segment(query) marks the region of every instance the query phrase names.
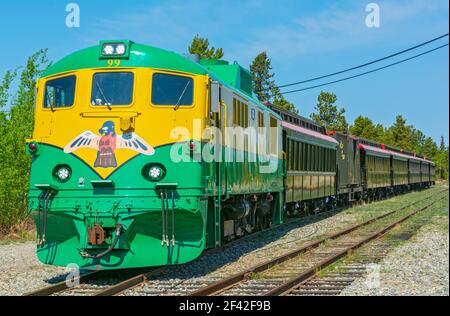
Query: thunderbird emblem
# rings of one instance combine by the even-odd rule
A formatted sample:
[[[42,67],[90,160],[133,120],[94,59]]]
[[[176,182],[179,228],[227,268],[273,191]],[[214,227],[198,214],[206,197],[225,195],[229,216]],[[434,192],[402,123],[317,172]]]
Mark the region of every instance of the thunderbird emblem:
[[[135,133],[116,134],[115,129],[115,124],[111,121],[106,121],[98,131],[100,136],[90,131],[85,131],[74,138],[64,149],[64,153],[70,153],[82,148],[91,148],[97,150],[97,157],[94,164],[94,167],[104,168],[117,167],[117,161],[115,155],[115,149],[126,149],[135,151],[145,155],[153,155],[155,151],[153,147]]]

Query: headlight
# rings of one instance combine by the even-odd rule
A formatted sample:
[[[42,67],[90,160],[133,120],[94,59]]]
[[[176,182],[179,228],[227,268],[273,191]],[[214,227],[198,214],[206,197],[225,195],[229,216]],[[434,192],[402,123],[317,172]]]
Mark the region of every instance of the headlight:
[[[125,45],[124,44],[120,44],[116,46],[116,50],[115,51],[117,55],[123,55],[125,53],[126,49]]]
[[[103,55],[110,55],[114,54],[114,47],[111,45],[105,45],[103,48]]]
[[[121,56],[125,54],[126,52],[126,45],[123,43],[104,43],[102,47],[102,55],[105,56]]]
[[[143,176],[150,181],[154,182],[162,180],[165,176],[166,172],[166,170],[163,165],[159,164],[147,164],[143,169]]]
[[[53,174],[54,176],[58,181],[63,183],[68,181],[70,179],[71,175],[72,172],[70,167],[66,165],[59,165],[54,168]]]
[[[152,167],[151,169],[150,167],[149,174],[150,178],[155,179],[161,178],[160,177],[162,173],[162,172],[161,168],[157,167]]]

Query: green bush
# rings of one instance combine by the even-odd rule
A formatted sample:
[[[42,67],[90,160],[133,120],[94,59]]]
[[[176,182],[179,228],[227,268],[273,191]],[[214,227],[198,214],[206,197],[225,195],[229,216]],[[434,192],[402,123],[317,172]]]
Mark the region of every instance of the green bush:
[[[34,124],[35,84],[38,77],[49,65],[47,58],[47,50],[40,50],[27,59],[26,67],[6,72],[0,84],[0,190],[0,234],[10,233],[12,228],[21,223],[27,217],[27,197],[31,159],[25,153],[25,140],[31,137]],[[11,87],[15,80],[18,80],[18,87],[16,92],[11,94]]]

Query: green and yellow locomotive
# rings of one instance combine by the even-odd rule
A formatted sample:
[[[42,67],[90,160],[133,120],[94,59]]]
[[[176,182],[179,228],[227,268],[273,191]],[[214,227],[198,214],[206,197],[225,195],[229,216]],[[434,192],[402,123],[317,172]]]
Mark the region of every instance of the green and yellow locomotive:
[[[28,142],[27,151],[33,157],[28,205],[37,225],[38,241],[37,256],[43,263],[63,266],[72,263],[84,268],[114,269],[185,263],[198,257],[204,249],[221,246],[223,241],[281,222],[283,181],[281,129],[280,117],[252,97],[250,73],[236,64],[209,60],[195,61],[172,52],[127,41],[105,41],[96,46],[73,53],[51,66],[37,82],[37,99],[33,139]],[[257,138],[234,132],[252,129],[266,133],[264,142],[257,143]]]
[[[434,181],[434,165],[422,157],[347,135],[326,132],[325,128],[297,115],[269,105],[263,105],[253,96],[251,74],[237,63],[230,64],[221,60],[200,60],[194,56],[184,56],[168,51],[127,41],[102,41],[99,45],[78,51],[53,64],[38,81],[33,139],[27,141],[27,152],[32,158],[29,197],[29,209],[36,223],[38,239],[37,256],[43,263],[63,266],[74,264],[86,269],[118,269],[181,264],[195,259],[206,249],[219,247],[225,242],[283,222],[285,215],[310,212],[344,203],[431,185]]]

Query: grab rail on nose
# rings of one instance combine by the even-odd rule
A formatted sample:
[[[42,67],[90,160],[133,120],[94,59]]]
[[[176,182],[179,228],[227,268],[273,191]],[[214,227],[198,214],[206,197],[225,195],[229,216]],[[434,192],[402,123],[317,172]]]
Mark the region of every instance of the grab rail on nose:
[[[161,243],[162,247],[171,245],[175,247],[175,191],[178,186],[178,183],[157,183],[155,189],[159,193],[161,200],[161,206],[162,228],[162,238]],[[169,240],[168,232],[169,220],[169,213],[171,210],[171,227],[172,237],[170,241]],[[169,209],[169,197],[168,193],[170,193],[170,198],[172,201],[172,206],[170,211]]]

